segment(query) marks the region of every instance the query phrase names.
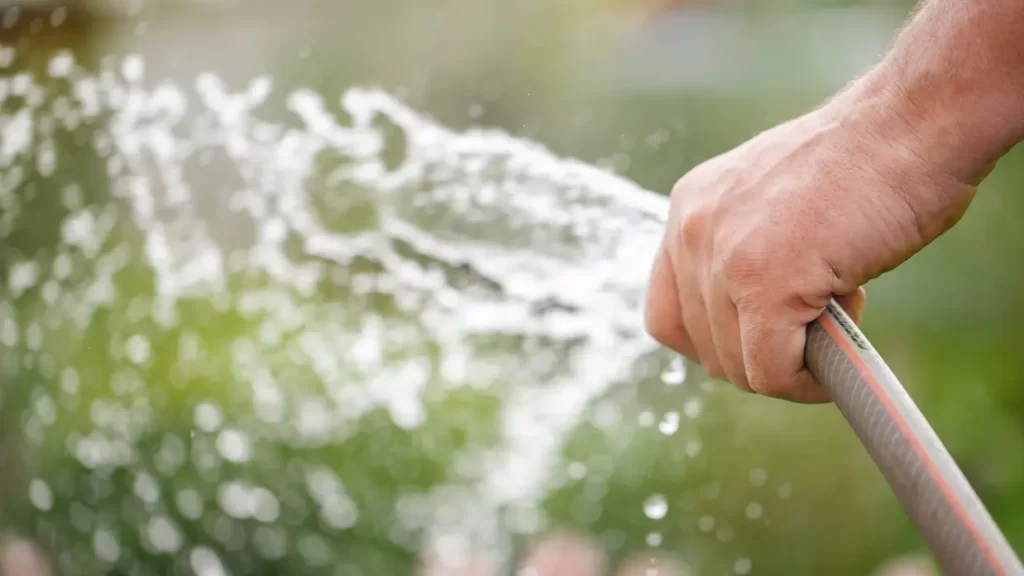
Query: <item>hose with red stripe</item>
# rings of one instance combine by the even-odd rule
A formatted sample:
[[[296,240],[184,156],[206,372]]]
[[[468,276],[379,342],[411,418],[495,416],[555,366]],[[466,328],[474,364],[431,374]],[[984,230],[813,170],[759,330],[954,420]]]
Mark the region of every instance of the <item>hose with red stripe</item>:
[[[832,301],[820,318],[809,326],[805,355],[809,369],[827,390],[862,442],[947,575],[1024,576],[1024,567],[947,450],[899,381],[854,323],[836,302]]]

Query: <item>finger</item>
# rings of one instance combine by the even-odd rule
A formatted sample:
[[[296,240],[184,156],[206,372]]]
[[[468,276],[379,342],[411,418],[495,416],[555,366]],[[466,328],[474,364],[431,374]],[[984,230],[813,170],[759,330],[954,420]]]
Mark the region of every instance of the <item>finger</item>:
[[[545,539],[529,554],[518,576],[603,576],[605,568],[605,560],[600,548],[592,541],[584,537],[571,534],[556,534]]]
[[[866,305],[866,293],[864,287],[860,287],[847,295],[837,295],[835,298],[837,302],[857,325],[861,323]]]
[[[688,576],[689,572],[682,563],[670,558],[645,555],[640,555],[629,560],[616,572],[617,576]]]
[[[698,361],[712,379],[720,380],[725,377],[711,332],[706,305],[695,280],[686,277],[678,274],[680,268],[676,267],[677,273],[676,282],[680,289],[679,301],[681,302],[683,321],[697,354]]]
[[[683,323],[678,291],[668,252],[662,246],[654,263],[647,295],[645,317],[646,329],[653,338],[663,345],[689,358],[696,360],[696,352]]]
[[[804,349],[806,342],[806,325],[796,323],[753,309],[741,307],[738,311],[740,318],[740,329],[748,381],[753,390],[763,395],[801,403],[822,403],[830,401],[826,392],[806,368],[804,361]]]
[[[715,348],[721,363],[722,369],[728,379],[734,386],[743,391],[752,392],[747,379],[739,325],[739,316],[735,305],[732,300],[724,290],[705,293],[711,302],[708,311],[711,332]]]

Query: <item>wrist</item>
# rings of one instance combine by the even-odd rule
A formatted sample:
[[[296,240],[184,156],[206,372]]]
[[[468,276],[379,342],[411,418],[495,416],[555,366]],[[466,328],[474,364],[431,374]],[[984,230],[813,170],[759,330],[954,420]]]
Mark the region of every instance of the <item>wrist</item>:
[[[912,235],[920,240],[935,238],[961,217],[974,196],[978,182],[990,172],[993,165],[1012,145],[1003,148],[1001,142],[1009,142],[1009,131],[989,132],[989,127],[964,114],[959,103],[938,98],[919,100],[911,95],[886,66],[881,65],[839,93],[819,111],[817,120],[830,127],[838,137],[839,149],[853,167],[866,169],[868,181],[895,194],[910,211],[914,218]]]
[[[905,63],[892,56],[880,64],[851,88],[847,104],[864,109],[866,114],[877,117],[879,129],[889,140],[907,145],[929,167],[962,183],[976,185],[989,173],[999,159],[1024,138],[1024,85],[1019,86],[1008,78],[998,83],[985,82],[950,72],[939,75],[924,73],[919,66]]]

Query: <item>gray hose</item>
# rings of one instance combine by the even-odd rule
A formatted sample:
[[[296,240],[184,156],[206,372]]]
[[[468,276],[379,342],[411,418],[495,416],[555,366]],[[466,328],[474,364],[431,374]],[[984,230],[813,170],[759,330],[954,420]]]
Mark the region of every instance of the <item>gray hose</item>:
[[[809,326],[805,353],[807,365],[849,422],[946,573],[951,576],[1024,576],[1024,567],[968,482],[925,418],[892,372],[842,308],[834,300],[820,318]]]

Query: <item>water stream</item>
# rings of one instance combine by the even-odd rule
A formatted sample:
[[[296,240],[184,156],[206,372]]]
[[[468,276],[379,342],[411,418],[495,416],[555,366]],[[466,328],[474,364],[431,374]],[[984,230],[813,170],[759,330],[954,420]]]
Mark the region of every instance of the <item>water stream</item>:
[[[19,71],[0,80],[0,368],[7,383],[0,395],[9,434],[20,439],[27,492],[11,499],[32,508],[30,532],[58,551],[61,574],[93,574],[114,565],[123,573],[240,573],[261,565],[306,574],[388,573],[426,538],[454,534],[482,547],[508,551],[510,536],[548,529],[541,502],[551,487],[602,473],[600,465],[564,461],[565,441],[580,425],[613,426],[619,416],[613,403],[597,401],[622,381],[687,387],[688,402],[648,423],[668,436],[700,417],[702,389],[687,380],[684,364],[659,348],[642,330],[642,302],[650,263],[662,231],[666,200],[604,170],[553,155],[538,144],[492,130],[451,131],[382,91],[355,88],[333,97],[255,77],[244,92],[231,92],[216,74],[200,74],[191,85],[145,82],[146,60],[128,55],[100,73],[87,72],[65,51],[49,61],[45,76]],[[664,518],[668,504],[656,498],[635,503],[651,519]],[[701,451],[696,430],[678,442],[693,457]]]

